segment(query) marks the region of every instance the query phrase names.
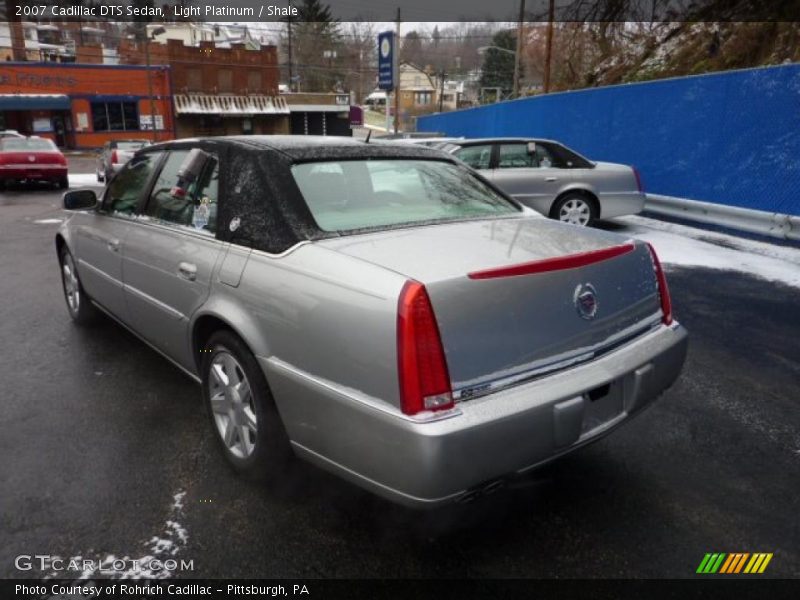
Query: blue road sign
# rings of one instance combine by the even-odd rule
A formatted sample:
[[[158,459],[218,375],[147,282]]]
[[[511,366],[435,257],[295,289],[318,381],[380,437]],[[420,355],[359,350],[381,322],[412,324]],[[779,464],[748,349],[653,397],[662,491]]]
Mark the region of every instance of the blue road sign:
[[[391,31],[378,34],[378,87],[383,90],[391,90],[395,88],[397,75],[396,72],[395,33]]]

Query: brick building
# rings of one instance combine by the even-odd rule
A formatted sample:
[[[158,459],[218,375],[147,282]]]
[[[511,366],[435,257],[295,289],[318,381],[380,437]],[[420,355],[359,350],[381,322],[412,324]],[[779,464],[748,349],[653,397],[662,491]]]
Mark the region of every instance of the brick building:
[[[96,148],[113,139],[145,138],[160,141],[174,138],[174,124],[171,97],[169,68],[161,66],[151,66],[149,81],[147,68],[140,66],[115,66],[94,64],[0,61],[0,129],[15,129],[27,135],[37,135],[51,139],[59,146],[67,148]]]
[[[213,41],[202,41],[196,46],[185,45],[181,39],[168,39],[165,44],[149,43],[150,64],[169,65],[172,79],[172,89],[177,137],[217,135],[289,133],[289,110],[284,99],[278,96],[278,78],[277,49],[273,46],[263,46],[258,50],[250,49],[244,44],[231,44],[230,48],[218,48]],[[144,65],[146,60],[143,41],[121,40],[118,50],[120,63],[124,65]]]

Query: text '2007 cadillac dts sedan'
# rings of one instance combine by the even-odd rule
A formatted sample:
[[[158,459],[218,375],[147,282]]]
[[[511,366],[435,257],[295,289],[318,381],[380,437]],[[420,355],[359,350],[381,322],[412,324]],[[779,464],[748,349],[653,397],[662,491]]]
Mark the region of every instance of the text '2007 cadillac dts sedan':
[[[420,147],[370,144],[344,139],[269,136],[184,140],[144,148],[112,179],[99,201],[91,190],[65,193],[65,208],[74,212],[59,230],[56,240],[68,312],[83,324],[99,309],[115,318],[199,382],[215,436],[232,468],[247,475],[275,477],[282,459],[292,452],[380,495],[411,506],[430,507],[467,498],[601,437],[652,403],[678,376],[685,358],[688,334],[673,318],[667,284],[653,248],[612,234],[552,222],[515,202],[462,163],[438,151]]]

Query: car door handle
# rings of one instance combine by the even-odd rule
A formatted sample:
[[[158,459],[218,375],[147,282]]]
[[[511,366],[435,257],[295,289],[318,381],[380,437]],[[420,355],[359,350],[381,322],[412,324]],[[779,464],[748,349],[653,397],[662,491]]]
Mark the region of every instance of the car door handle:
[[[549,176],[550,177],[545,177],[545,181],[548,182],[553,182],[557,181],[557,177]]]
[[[196,265],[189,263],[185,262],[181,262],[178,267],[178,272],[179,276],[190,281],[195,281],[197,273],[197,269]]]
[[[109,250],[114,252],[118,252],[120,248],[120,240],[118,239],[110,239],[108,240],[107,241],[107,246]]]

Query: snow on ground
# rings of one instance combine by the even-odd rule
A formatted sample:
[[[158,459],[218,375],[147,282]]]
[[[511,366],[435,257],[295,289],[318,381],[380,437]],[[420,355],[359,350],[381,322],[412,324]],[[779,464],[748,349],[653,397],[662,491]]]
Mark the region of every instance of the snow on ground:
[[[49,561],[60,561],[58,570],[54,569],[44,578],[48,579],[70,577],[75,567],[82,570],[78,578],[82,580],[90,580],[99,576],[112,579],[165,579],[173,575],[171,562],[181,563],[176,558],[181,549],[187,545],[189,536],[186,530],[176,519],[183,514],[185,491],[181,491],[173,495],[173,502],[170,508],[170,517],[165,523],[159,535],[155,535],[143,544],[147,549],[142,556],[134,558],[131,554],[96,556],[79,555],[63,558],[56,556],[51,557]]]
[[[98,182],[97,177],[95,173],[69,173],[69,183],[71,189],[89,186],[92,187],[100,187],[104,186],[104,183]]]
[[[800,248],[784,246],[743,238],[728,234],[636,216],[615,218],[614,223],[626,225],[618,233],[631,236],[651,243],[655,248],[661,261],[668,269],[670,265],[708,268],[743,272],[766,280],[779,282],[800,288]]]

